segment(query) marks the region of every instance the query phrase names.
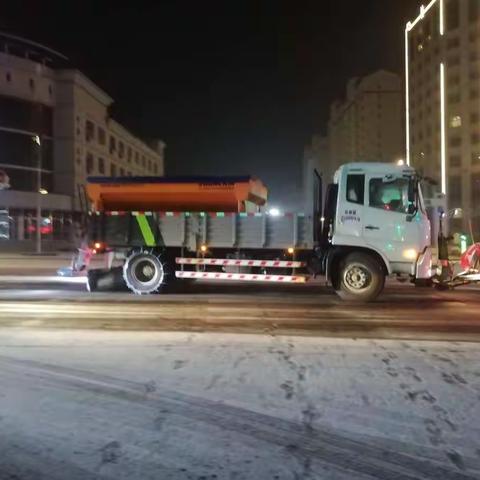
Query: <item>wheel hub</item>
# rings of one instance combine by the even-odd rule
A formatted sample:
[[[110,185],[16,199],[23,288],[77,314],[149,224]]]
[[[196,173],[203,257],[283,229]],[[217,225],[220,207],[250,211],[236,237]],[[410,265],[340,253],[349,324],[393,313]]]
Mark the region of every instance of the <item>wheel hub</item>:
[[[357,290],[363,289],[368,285],[369,281],[369,276],[367,271],[360,266],[356,265],[353,266],[345,272],[345,283],[351,288]]]

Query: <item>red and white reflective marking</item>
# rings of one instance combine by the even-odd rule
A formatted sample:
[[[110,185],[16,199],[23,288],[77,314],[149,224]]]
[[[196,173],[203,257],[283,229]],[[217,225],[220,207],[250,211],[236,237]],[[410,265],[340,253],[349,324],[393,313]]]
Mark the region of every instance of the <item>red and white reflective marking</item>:
[[[198,265],[234,266],[266,267],[277,268],[300,268],[306,266],[306,262],[294,261],[261,260],[241,259],[226,259],[204,258],[199,258],[177,257],[175,261],[177,264]]]
[[[306,283],[306,276],[275,275],[253,274],[227,273],[221,272],[204,272],[182,271],[176,271],[175,274],[177,278],[204,279],[220,280],[243,281],[273,282],[290,283]]]

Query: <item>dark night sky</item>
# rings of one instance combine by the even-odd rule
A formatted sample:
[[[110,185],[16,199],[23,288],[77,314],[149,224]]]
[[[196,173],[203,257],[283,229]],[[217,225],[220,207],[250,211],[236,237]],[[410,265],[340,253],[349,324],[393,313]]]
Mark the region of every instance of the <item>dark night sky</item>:
[[[417,13],[421,0],[240,0],[123,2],[80,1],[18,1],[1,6],[0,28],[48,45],[68,56],[74,65],[89,76],[115,99],[113,116],[142,136],[160,137],[167,142],[167,173],[256,174],[277,191],[293,180],[299,182],[298,169],[304,145],[314,131],[324,131],[330,102],[343,94],[348,77],[365,74],[377,68],[386,68],[401,72],[403,67],[403,30],[405,22]]]

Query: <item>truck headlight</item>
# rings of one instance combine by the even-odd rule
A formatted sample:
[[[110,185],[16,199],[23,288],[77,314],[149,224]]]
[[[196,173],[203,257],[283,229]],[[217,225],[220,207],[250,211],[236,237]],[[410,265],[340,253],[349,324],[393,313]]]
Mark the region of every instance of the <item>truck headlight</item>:
[[[418,252],[414,249],[406,249],[404,250],[403,251],[403,256],[405,259],[412,260],[416,260],[418,256]]]

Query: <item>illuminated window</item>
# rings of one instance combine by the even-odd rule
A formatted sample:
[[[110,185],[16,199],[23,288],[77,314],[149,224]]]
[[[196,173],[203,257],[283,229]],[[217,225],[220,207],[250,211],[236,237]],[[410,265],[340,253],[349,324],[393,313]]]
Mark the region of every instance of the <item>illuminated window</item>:
[[[450,122],[450,126],[453,128],[457,128],[461,127],[462,123],[461,117],[457,115],[458,116],[455,116],[451,117]]]

